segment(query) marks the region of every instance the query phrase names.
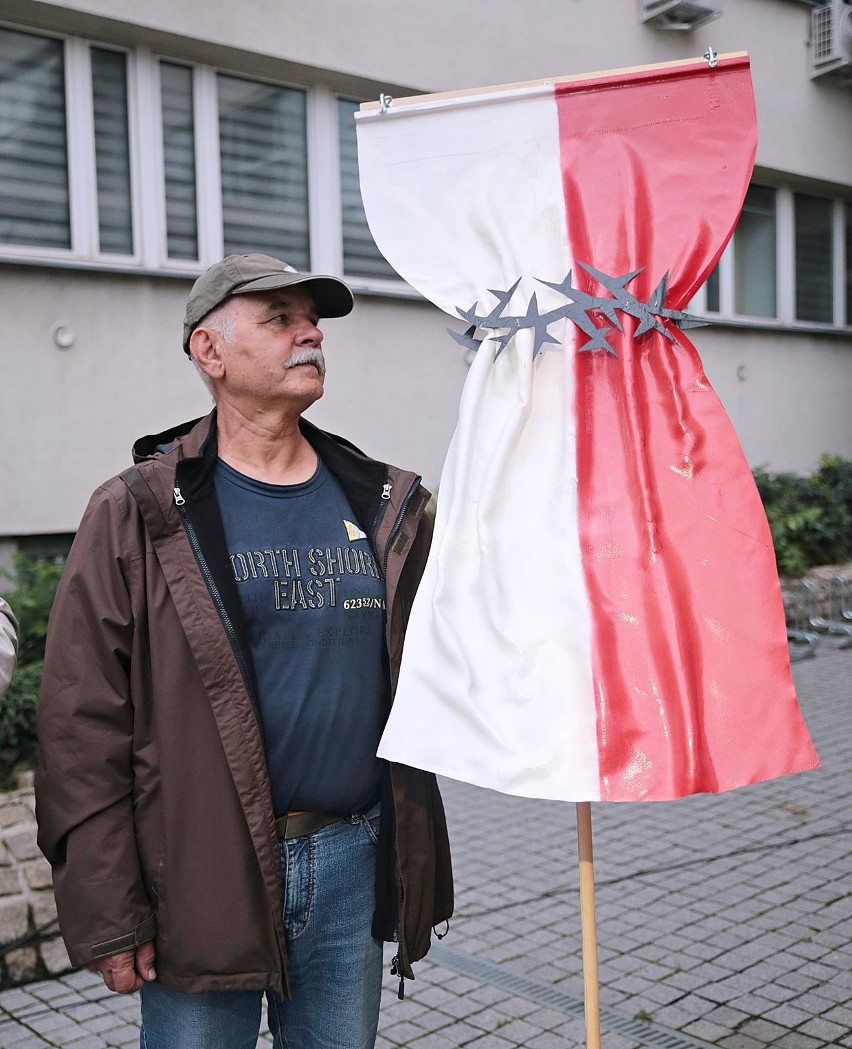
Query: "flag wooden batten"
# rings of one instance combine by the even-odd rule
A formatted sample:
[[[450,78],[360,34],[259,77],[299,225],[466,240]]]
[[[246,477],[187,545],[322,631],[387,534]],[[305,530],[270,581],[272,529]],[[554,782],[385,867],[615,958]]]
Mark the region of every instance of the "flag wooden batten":
[[[578,861],[584,993],[584,1006],[587,1049],[600,1049],[600,1019],[594,877],[593,841],[591,807],[587,801],[576,804],[578,848]]]
[[[427,111],[444,102],[455,104],[464,99],[487,102],[520,94],[533,94],[539,91],[550,92],[554,86],[571,85],[601,87],[607,84],[658,78],[673,72],[682,75],[705,72],[707,65],[706,60],[698,58],[693,60],[675,60],[598,72],[576,74],[496,85],[398,97],[393,97],[391,106],[385,108],[380,101],[362,102],[355,116],[356,120],[369,116],[387,116],[404,109],[408,112]],[[717,67],[729,68],[733,65],[749,68],[748,52],[741,51],[716,56]]]

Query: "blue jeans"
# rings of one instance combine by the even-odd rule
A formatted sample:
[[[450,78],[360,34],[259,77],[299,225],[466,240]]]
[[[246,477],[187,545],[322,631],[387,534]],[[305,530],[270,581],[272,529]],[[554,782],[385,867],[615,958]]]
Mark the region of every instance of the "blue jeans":
[[[378,807],[373,812],[325,827],[312,835],[278,842],[285,888],[284,923],[290,948],[288,975],[293,999],[286,999],[267,991],[269,1023],[276,1049],[372,1049],[376,1039],[382,974],[382,946],[371,934],[378,821]],[[218,991],[191,993],[172,990],[155,981],[144,985],[141,991],[142,1019],[140,1049],[255,1049],[261,1020],[262,991]]]

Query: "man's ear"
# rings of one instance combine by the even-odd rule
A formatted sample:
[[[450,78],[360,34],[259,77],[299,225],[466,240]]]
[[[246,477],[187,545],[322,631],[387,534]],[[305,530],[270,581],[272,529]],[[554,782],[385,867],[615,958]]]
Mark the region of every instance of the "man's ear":
[[[224,374],[224,362],[221,351],[221,337],[209,328],[199,327],[192,332],[189,343],[189,347],[192,358],[210,380],[220,380]]]

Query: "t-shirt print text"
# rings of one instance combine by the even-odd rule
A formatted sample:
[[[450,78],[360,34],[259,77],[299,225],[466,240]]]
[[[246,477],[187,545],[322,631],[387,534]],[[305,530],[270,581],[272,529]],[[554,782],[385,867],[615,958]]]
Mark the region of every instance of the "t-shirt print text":
[[[355,546],[337,546],[333,547],[283,548],[270,548],[237,552],[229,555],[237,584],[261,580],[270,580],[270,592],[276,611],[338,607],[338,587],[344,576],[361,576],[376,579],[381,578],[374,554]],[[342,604],[348,610],[363,610],[373,608],[384,608],[384,600],[351,597]]]

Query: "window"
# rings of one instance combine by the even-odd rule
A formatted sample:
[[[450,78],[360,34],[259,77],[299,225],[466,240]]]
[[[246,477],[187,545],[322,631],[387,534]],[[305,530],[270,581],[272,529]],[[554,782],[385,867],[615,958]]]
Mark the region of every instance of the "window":
[[[730,244],[693,304],[695,310],[736,320],[753,320],[793,326],[852,327],[852,204],[835,198],[802,193],[786,187],[751,186],[747,193],[742,212]]]
[[[358,168],[356,132],[354,116],[359,103],[338,98],[338,112],[342,216],[342,231],[344,272],[352,276],[396,278],[396,273],[380,253],[369,231],[360,191]]]
[[[353,113],[358,103],[342,99],[326,88],[279,84],[136,50],[0,27],[0,256],[74,260],[109,267],[197,271],[225,254],[258,251],[279,256],[296,267],[349,275],[360,285],[400,283],[371,240],[360,198]]]

